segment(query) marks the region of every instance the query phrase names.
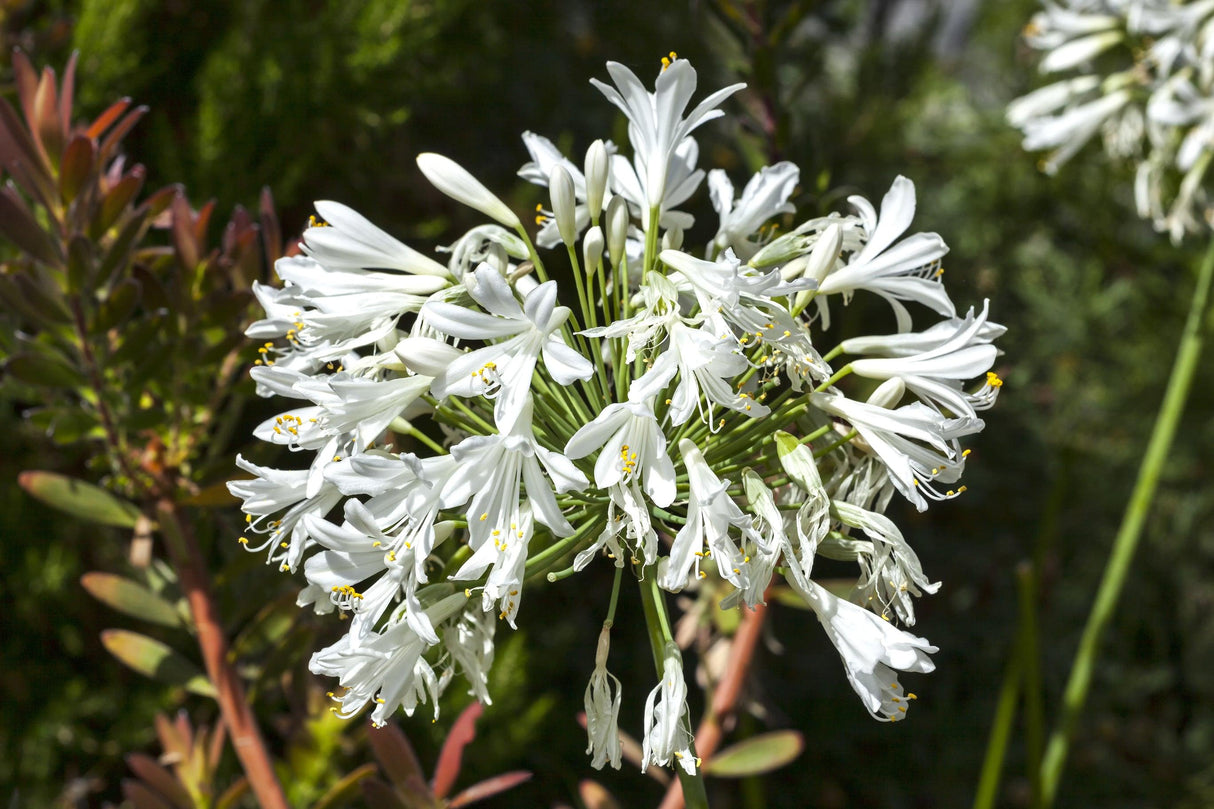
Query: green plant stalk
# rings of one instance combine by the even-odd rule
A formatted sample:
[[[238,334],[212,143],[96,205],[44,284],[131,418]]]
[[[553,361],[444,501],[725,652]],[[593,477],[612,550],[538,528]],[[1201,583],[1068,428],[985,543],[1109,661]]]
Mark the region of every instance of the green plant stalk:
[[[664,649],[667,643],[674,643],[661,593],[658,589],[656,581],[657,568],[655,564],[644,570],[639,586],[646,623],[657,675],[660,680],[663,676]],[[672,768],[678,775],[685,805],[691,809],[708,809],[708,801],[701,767],[697,766],[694,774],[689,774],[680,766],[676,764]],[[691,753],[696,756],[695,743],[693,738]]]
[[[1014,644],[1001,687],[984,760],[973,805],[974,809],[991,809],[995,804],[1008,744],[1015,720],[1017,699],[1023,693],[1025,702],[1026,726],[1030,723],[1033,712],[1029,706],[1040,699],[1040,680],[1037,663],[1039,653],[1036,621],[1034,568],[1025,561],[1017,567],[1016,574],[1020,619]],[[1026,729],[1026,744],[1034,795],[1040,792],[1037,783],[1040,752],[1039,741],[1033,742],[1033,733]]]
[[[1041,792],[1036,805],[1039,809],[1048,809],[1053,806],[1072,740],[1087,698],[1100,641],[1116,607],[1166,460],[1173,442],[1197,368],[1204,339],[1206,313],[1214,271],[1214,243],[1213,239],[1201,265],[1197,283],[1164,397],[1125,513],[1082,635],[1064,694],[1061,715],[1048,741],[1041,767]]]

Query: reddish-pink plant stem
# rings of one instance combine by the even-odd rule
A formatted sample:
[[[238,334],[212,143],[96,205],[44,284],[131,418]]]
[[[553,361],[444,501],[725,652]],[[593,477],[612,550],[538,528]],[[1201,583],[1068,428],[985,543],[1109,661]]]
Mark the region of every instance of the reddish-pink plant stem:
[[[708,761],[719,747],[724,735],[724,720],[733,713],[737,706],[742,687],[748,675],[762,631],[767,609],[766,604],[759,604],[752,610],[743,610],[743,616],[731,643],[728,662],[724,673],[714,691],[711,705],[701,722],[695,734],[695,752],[704,761]],[[679,780],[673,780],[659,809],[683,809],[684,801]]]
[[[235,751],[261,809],[290,809],[240,680],[228,658],[228,644],[223,632],[200,550],[189,522],[183,519],[179,506],[166,496],[156,503],[159,524],[189,605],[208,677],[218,692],[218,703]]]

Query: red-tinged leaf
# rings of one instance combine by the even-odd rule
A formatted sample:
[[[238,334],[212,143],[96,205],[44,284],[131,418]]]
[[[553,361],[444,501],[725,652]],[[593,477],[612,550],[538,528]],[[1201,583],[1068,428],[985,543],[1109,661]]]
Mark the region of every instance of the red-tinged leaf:
[[[64,143],[64,129],[58,113],[58,104],[57,83],[54,71],[49,67],[44,70],[38,85],[34,105],[35,118],[30,123],[36,142],[42,149],[51,166],[57,166],[62,155]]]
[[[86,135],[94,139],[99,139],[104,132],[124,113],[131,103],[131,98],[125,97],[115,102],[91,123],[85,131]]]
[[[132,753],[125,756],[128,767],[147,785],[153,788],[173,806],[182,809],[193,809],[194,804],[187,790],[170,771],[162,767],[149,756],[139,753]]]
[[[187,199],[183,195],[179,195],[174,198],[170,209],[172,216],[171,235],[174,253],[180,267],[184,270],[191,273],[196,269],[200,258],[200,245],[192,225],[192,213]]]
[[[10,186],[0,191],[0,235],[6,238],[25,253],[34,259],[50,266],[57,266],[61,260],[55,243],[38,223],[15,190]]]
[[[162,214],[169,209],[176,197],[184,195],[184,187],[179,184],[173,184],[160,189],[149,196],[143,203],[143,207],[147,209],[150,217],[154,220],[160,219]],[[167,220],[153,222],[158,227],[166,227],[171,223]]]
[[[64,152],[60,166],[59,189],[65,203],[71,203],[91,176],[94,166],[95,146],[92,140],[82,135],[76,135],[69,142]]]
[[[119,629],[108,629],[101,633],[102,643],[111,654],[130,668],[153,679],[182,687],[195,694],[214,698],[218,695],[214,686],[198,668],[183,656],[162,642],[135,632]]]
[[[482,781],[462,791],[451,799],[447,805],[452,809],[456,809],[499,794],[531,779],[532,773],[525,771],[512,771]]]
[[[423,771],[414,751],[404,734],[396,725],[390,723],[378,728],[372,727],[367,730],[368,738],[373,754],[383,769],[384,773],[391,783],[398,786],[405,784],[411,777],[424,778]]]
[[[195,242],[200,245],[205,245],[207,240],[206,238],[210,218],[215,208],[215,199],[210,200],[199,209],[193,220]]]
[[[143,166],[137,165],[111,186],[105,194],[89,227],[90,236],[95,239],[101,238],[127,209],[142,187],[146,176],[146,171]]]
[[[411,809],[389,785],[376,779],[368,778],[360,782],[361,787],[366,803],[376,809]]]
[[[780,730],[754,736],[720,751],[703,765],[703,774],[725,778],[738,778],[764,774],[789,764],[801,754],[804,744],[802,733],[791,730]]]
[[[38,87],[38,74],[28,57],[20,48],[13,50],[12,59],[16,87],[26,120],[32,122],[35,116],[34,109],[34,102]]]
[[[47,191],[54,187],[45,162],[39,153],[25,124],[7,100],[0,98],[0,163],[18,179],[24,189],[31,194],[38,192],[45,196]],[[17,175],[18,167],[26,166],[26,172]]]
[[[166,714],[157,714],[154,721],[157,734],[161,747],[164,751],[162,758],[167,760],[182,761],[188,756],[192,745],[192,731],[183,712],[179,712],[176,719],[185,721],[185,729],[183,733],[179,722],[172,721]]]
[[[282,234],[281,227],[270,188],[266,185],[261,192],[259,208],[259,215],[266,261],[266,266],[273,267],[274,263],[281,257],[282,245]],[[246,280],[251,284],[253,277]]]
[[[365,779],[375,774],[377,770],[376,765],[372,763],[367,763],[354,770],[341,778],[331,787],[312,805],[310,809],[333,809],[348,803],[360,788],[360,783]]]
[[[125,779],[122,783],[122,790],[125,800],[131,804],[135,809],[174,809],[170,803],[140,781]]]
[[[140,511],[135,505],[120,499],[104,489],[92,484],[52,472],[27,470],[18,475],[18,485],[36,499],[73,516],[98,524],[129,528],[134,527],[140,516]]]
[[[73,51],[64,70],[64,76],[60,91],[59,104],[59,117],[63,124],[63,131],[65,139],[70,133],[72,128],[72,110],[74,98],[74,90],[76,70],[80,51]]]
[[[579,796],[586,809],[623,809],[609,792],[608,790],[597,782],[589,779],[580,781],[578,786]]]
[[[154,623],[170,627],[181,627],[181,617],[175,608],[169,603],[143,585],[115,574],[95,571],[84,574],[81,578],[81,585],[95,598],[119,612]]]
[[[465,746],[475,738],[475,722],[483,714],[483,708],[479,702],[473,702],[462,712],[452,727],[441,749],[432,782],[434,794],[440,798],[446,797],[453,787],[462,765],[462,754]]]
[[[114,155],[121,141],[144,115],[148,112],[149,108],[142,105],[130,111],[113,127],[101,142],[99,150],[99,159],[103,164],[107,163]]]
[[[214,805],[214,809],[232,809],[237,806],[237,802],[249,792],[249,784],[247,778],[241,777],[223,792],[216,800]]]

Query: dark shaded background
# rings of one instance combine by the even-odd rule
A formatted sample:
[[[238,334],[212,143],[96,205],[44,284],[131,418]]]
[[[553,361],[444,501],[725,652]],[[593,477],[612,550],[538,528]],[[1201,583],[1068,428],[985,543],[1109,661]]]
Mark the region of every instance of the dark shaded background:
[[[1057,698],[1162,392],[1202,244],[1176,248],[1133,217],[1128,178],[1089,149],[1055,178],[1044,177],[1001,119],[1005,103],[1034,85],[1033,61],[1017,37],[1033,2],[767,2],[763,35],[736,35],[725,7],[712,3],[369,0],[365,2],[88,0],[9,3],[0,6],[5,44],[22,46],[38,65],[60,66],[79,48],[81,111],[95,114],[120,95],[152,107],[126,147],[149,171],[148,188],[182,181],[195,201],[215,197],[222,216],[236,204],[254,207],[262,185],[272,187],[287,231],[303,227],[313,199],[343,200],[416,247],[446,243],[476,220],[429,188],[412,162],[417,151],[441,150],[524,210],[540,199],[513,176],[527,156],[517,135],[531,128],[579,155],[595,136],[626,140],[618,115],[586,81],[614,58],[649,79],[669,49],[693,59],[705,91],[744,76],[754,92],[726,105],[731,117],[701,129],[702,165],[727,167],[737,183],[769,158],[794,160],[802,170],[802,210],[839,208],[849,192],[878,199],[899,172],[917,183],[917,229],[940,231],[952,248],[946,276],[960,308],[992,299],[992,318],[1009,326],[998,368],[1008,381],[974,448],[966,496],[919,514],[897,502],[891,513],[943,589],[922,602],[917,629],[940,647],[935,674],[912,681],[920,697],[910,721],[893,726],[870,721],[848,686],[836,655],[810,614],[777,605],[751,693],[762,713],[742,730],[789,726],[805,732],[808,747],[797,763],[766,783],[716,782],[714,807],[950,807],[970,804],[1016,622],[1014,567],[1037,554],[1042,563],[1042,666],[1049,708]],[[1209,477],[1214,435],[1214,351],[1207,355],[1102,661],[1058,806],[1205,806],[1214,803],[1213,668],[1214,535]],[[213,705],[130,674],[101,649],[99,630],[133,623],[92,601],[76,583],[83,571],[123,569],[126,544],[119,532],[72,524],[6,484],[0,514],[0,797],[19,787],[19,806],[95,806],[118,799],[125,751],[153,751],[152,714],[180,704],[200,723],[213,720]],[[557,586],[529,589],[516,633],[500,635],[493,694],[461,783],[516,767],[535,771],[532,783],[486,806],[541,806],[574,801],[576,781],[593,776],[576,721],[610,584],[609,570],[599,567]],[[242,622],[271,599],[291,600],[294,583],[237,557],[233,542],[212,550],[228,614]],[[22,422],[24,403],[5,400],[0,478],[11,485],[21,468],[84,470],[89,459],[55,447]],[[300,802],[367,758],[357,721],[295,762]],[[616,633],[611,668],[625,681],[624,727],[637,735],[653,668],[641,631]],[[603,779],[627,806],[656,805],[660,792],[628,767]],[[288,697],[304,688],[310,645],[282,650],[296,661],[268,710],[302,709]],[[429,765],[453,711],[435,726],[422,715],[401,723]],[[1015,739],[1001,805],[1026,805],[1023,747]],[[847,319],[865,333],[889,328],[887,312],[858,301]],[[616,625],[639,627],[639,609],[626,597]],[[214,536],[234,534],[235,513],[219,517]],[[785,21],[790,34],[763,44]]]

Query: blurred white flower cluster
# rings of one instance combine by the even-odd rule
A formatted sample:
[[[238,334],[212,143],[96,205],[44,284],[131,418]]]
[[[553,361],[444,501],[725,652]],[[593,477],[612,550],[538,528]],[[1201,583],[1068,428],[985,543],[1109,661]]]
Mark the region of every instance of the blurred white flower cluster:
[[[515,626],[527,588],[595,566],[672,593],[711,578],[730,591],[722,608],[760,604],[778,574],[812,608],[842,659],[846,676],[874,718],[899,720],[908,706],[897,671],[928,672],[935,647],[898,626],[915,623],[912,597],[937,590],[895,524],[881,514],[896,493],[924,511],[931,501],[958,496],[967,453],[959,441],[978,432],[1003,383],[991,370],[1002,328],[988,320],[987,305],[959,316],[942,282],[945,242],[934,233],[908,233],[915,207],[913,183],[899,176],[878,206],[852,196],[852,212],[797,221],[792,203],[799,170],[787,162],[761,169],[738,193],[722,170],[707,173],[708,192],[719,219],[705,246],[693,254],[683,244],[694,218],[682,208],[705,181],[693,129],[723,114],[717,107],[742,85],[720,89],[688,109],[698,81],[690,63],[670,55],[650,91],[626,66],[608,63],[612,84],[592,83],[627,116],[631,155],[599,140],[575,163],[539,134],[523,134],[531,158],[519,175],[548,190],[535,239],[512,210],[452,160],[421,154],[418,166],[437,188],[488,217],[447,249],[445,264],[407,247],[343,204],[317,202],[320,221],[304,233],[304,255],[278,262],[282,288],[256,287],[267,315],[247,332],[263,344],[253,375],[261,393],[293,402],[255,430],[257,437],[300,454],[306,463],[286,471],[237,460],[253,478],[229,484],[249,516],[244,545],[307,580],[298,603],[349,616],[348,633],[312,657],[311,670],[338,678],[337,711],[348,716],[370,705],[373,722],[436,699],[457,675],[486,704],[498,622]],[[661,678],[645,705],[644,763],[694,768],[681,653],[668,637],[658,639]],[[586,696],[592,763],[619,766],[620,681],[606,671],[610,646],[603,632]],[[892,333],[849,338],[820,354],[824,331],[856,293],[878,295],[893,308]],[[810,578],[818,556],[855,563],[858,577],[848,600]],[[914,332],[911,305],[933,322]]]
[[[1204,185],[1214,148],[1214,4],[1206,0],[1058,0],[1046,2],[1024,30],[1029,45],[1043,53],[1039,67],[1042,73],[1056,75],[1059,79],[1012,102],[1007,109],[1008,122],[1023,131],[1025,150],[1051,150],[1041,166],[1051,174],[1099,132],[1110,158],[1130,161],[1136,169],[1135,198],[1138,213],[1179,242],[1186,233],[1202,231],[1211,224],[1211,198]]]

